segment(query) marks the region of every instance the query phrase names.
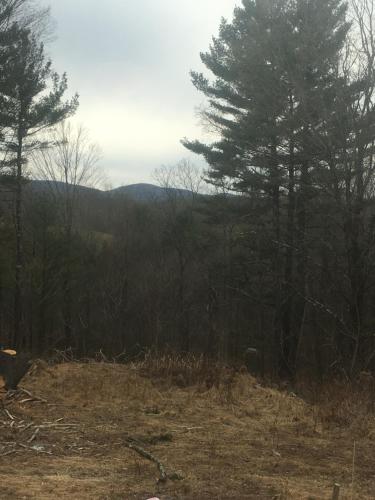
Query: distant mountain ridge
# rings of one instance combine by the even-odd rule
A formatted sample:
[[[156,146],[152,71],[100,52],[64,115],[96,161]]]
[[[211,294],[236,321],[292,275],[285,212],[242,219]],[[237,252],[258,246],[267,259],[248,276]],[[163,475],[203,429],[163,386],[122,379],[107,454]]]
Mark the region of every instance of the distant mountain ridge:
[[[190,191],[185,189],[170,188],[166,188],[147,183],[138,183],[107,190],[103,190],[82,186],[78,186],[79,191],[83,193],[96,193],[103,196],[126,196],[137,201],[143,201],[162,200],[168,198],[169,195],[177,194],[188,197],[194,194]],[[28,185],[33,191],[40,192],[46,192],[52,188],[63,189],[65,184],[59,181],[37,180],[32,180]]]
[[[123,194],[131,197],[138,200],[161,199],[165,198],[172,193],[179,194],[184,196],[188,196],[193,195],[191,191],[185,189],[169,188],[161,187],[156,185],[145,183],[139,183],[130,185],[118,187],[106,192],[114,195]]]

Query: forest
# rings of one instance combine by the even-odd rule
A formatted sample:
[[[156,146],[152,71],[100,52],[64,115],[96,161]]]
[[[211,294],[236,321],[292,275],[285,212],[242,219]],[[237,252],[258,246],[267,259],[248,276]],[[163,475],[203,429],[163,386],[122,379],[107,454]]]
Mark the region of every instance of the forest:
[[[43,45],[48,33],[48,11],[28,0],[0,0],[0,340],[2,345],[41,354],[68,349],[78,358],[89,358],[99,352],[131,360],[150,352],[195,354],[229,363],[248,364],[261,375],[277,378],[305,377],[320,381],[333,376],[352,378],[364,371],[375,371],[375,149],[375,47],[374,8],[372,0],[243,0],[230,21],[223,20],[218,34],[201,57],[206,73],[191,71],[191,82],[206,100],[200,117],[212,140],[208,144],[194,138],[181,138],[183,145],[206,161],[204,175],[189,159],[156,170],[155,176],[161,188],[159,195],[139,199],[122,190],[100,190],[99,151],[84,130],[71,121],[79,104],[78,95],[69,96],[67,75],[55,73]]]

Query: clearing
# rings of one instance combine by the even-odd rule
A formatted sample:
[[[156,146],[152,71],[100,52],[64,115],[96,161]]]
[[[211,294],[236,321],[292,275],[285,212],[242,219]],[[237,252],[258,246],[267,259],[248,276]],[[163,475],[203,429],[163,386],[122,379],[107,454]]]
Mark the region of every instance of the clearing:
[[[161,500],[184,499],[331,499],[334,483],[341,483],[341,499],[375,499],[375,458],[374,454],[375,418],[365,403],[358,399],[328,398],[325,405],[315,405],[305,402],[294,394],[264,387],[248,374],[228,372],[219,382],[211,383],[209,377],[184,388],[184,375],[163,378],[148,374],[144,365],[122,365],[106,363],[67,363],[50,366],[39,361],[21,385],[27,391],[1,395],[0,420],[0,499],[135,499],[144,500],[157,495]],[[160,473],[156,465],[136,450],[149,452],[163,464],[169,477],[166,482],[158,481]]]

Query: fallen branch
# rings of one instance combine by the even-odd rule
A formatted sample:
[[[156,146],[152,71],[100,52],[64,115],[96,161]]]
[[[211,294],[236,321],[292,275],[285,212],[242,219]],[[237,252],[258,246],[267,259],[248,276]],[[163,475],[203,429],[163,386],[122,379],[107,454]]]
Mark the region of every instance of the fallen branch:
[[[15,419],[13,415],[5,408],[3,408],[3,410],[12,422],[13,421],[15,420]]]
[[[43,446],[36,446],[38,445],[32,446],[28,446],[21,443],[17,443],[20,447],[29,451],[46,454],[50,455],[54,455],[53,454],[51,451],[45,450]]]
[[[43,403],[47,403],[49,402],[45,399],[38,396],[33,395],[31,392],[23,388],[19,388],[19,392],[26,394],[29,398],[22,401],[19,403],[24,403],[30,401],[38,401]]]
[[[153,462],[157,465],[160,475],[158,482],[160,482],[164,483],[167,481],[168,477],[163,464],[153,455],[149,452],[143,448],[134,443],[131,439],[128,439],[127,443],[126,444],[128,448],[132,449],[138,453],[138,454],[147,459]]]
[[[10,450],[1,454],[0,453],[0,457],[3,457],[16,453],[16,450]]]
[[[20,433],[24,432],[25,431],[34,425],[33,422],[30,422],[23,427],[19,427],[20,431]],[[20,425],[22,425],[21,423]]]
[[[18,388],[15,390],[9,390],[6,394],[4,400],[6,401],[15,400],[22,404],[29,402],[45,403],[45,404],[49,402],[45,399],[34,395],[29,391],[23,388]],[[24,395],[28,396],[25,399]],[[24,399],[19,399],[22,398]]]
[[[41,432],[50,431],[54,431],[59,433],[63,432],[66,434],[76,434],[79,424],[69,423],[64,423],[62,417],[52,421],[44,421],[38,424],[32,422],[28,422],[12,415],[10,413],[5,407],[2,408],[8,419],[6,420],[0,420],[0,425],[6,428],[10,428],[16,436],[23,437],[24,441],[23,443],[18,441],[0,444],[0,458],[12,454],[19,453],[22,449],[37,453],[52,455],[52,451],[45,449],[45,446],[40,444],[34,444],[40,436]],[[16,449],[18,446],[20,449]]]
[[[34,440],[39,433],[40,431],[40,427],[37,427],[32,435],[27,442],[30,443]]]

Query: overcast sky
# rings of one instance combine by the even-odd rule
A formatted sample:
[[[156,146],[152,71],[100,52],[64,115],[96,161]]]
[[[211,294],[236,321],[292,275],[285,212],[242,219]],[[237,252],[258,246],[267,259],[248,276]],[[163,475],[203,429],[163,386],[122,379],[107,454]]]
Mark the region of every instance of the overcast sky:
[[[204,99],[191,84],[189,73],[191,69],[202,69],[198,52],[207,50],[213,35],[217,34],[221,17],[231,18],[237,0],[105,0],[42,0],[51,7],[51,13],[56,25],[56,39],[48,48],[56,71],[68,73],[70,92],[77,91],[80,95],[80,107],[75,120],[89,128],[92,139],[99,143],[103,153],[102,163],[113,186],[152,180],[152,171],[162,164],[172,164],[190,155],[178,142],[185,136],[192,138],[202,137],[202,130],[195,110],[204,103]],[[201,162],[198,157],[194,157],[194,161]]]

